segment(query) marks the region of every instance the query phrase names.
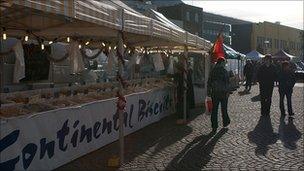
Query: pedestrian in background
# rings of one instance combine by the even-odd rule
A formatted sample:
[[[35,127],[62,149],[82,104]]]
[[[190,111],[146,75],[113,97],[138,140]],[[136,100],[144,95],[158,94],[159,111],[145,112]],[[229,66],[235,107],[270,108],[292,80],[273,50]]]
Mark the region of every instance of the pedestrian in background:
[[[245,91],[250,92],[252,84],[253,70],[254,69],[253,66],[252,62],[249,60],[247,60],[246,63],[245,67],[244,65],[244,69],[243,71],[244,75],[246,78]]]
[[[225,68],[225,58],[223,57],[219,57],[216,64],[212,70],[209,77],[207,86],[208,96],[212,97],[213,107],[211,117],[212,128],[212,132],[216,132],[216,131],[218,127],[218,110],[219,104],[221,104],[221,108],[223,123],[223,127],[227,127],[230,123],[230,119],[228,115],[227,109],[229,93],[230,92],[229,88],[229,77],[228,72]]]
[[[252,61],[253,71],[253,79],[252,79],[254,86],[257,82],[257,72],[260,65],[261,61],[257,62],[258,61]]]
[[[265,116],[270,114],[270,110],[272,98],[273,89],[274,87],[274,83],[277,78],[277,74],[275,66],[272,63],[272,58],[270,54],[266,54],[268,55],[265,55],[263,64],[259,67],[257,74],[257,79],[259,83],[260,94],[261,100],[261,115],[263,115]]]
[[[290,117],[294,115],[292,108],[292,96],[293,88],[296,82],[295,74],[292,69],[290,62],[286,61],[285,60],[282,64],[282,67],[280,73],[278,77],[279,85],[280,103],[281,116],[283,117],[287,114],[285,114],[284,101],[285,95],[287,99],[287,101],[288,113]]]

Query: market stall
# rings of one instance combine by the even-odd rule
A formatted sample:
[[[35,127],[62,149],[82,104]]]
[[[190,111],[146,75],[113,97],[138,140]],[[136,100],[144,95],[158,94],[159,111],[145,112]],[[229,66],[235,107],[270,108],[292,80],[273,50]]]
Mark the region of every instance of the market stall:
[[[277,61],[282,61],[286,60],[289,61],[293,59],[294,58],[296,57],[294,56],[290,54],[289,54],[283,50],[279,50],[277,53],[272,56],[273,59]]]
[[[254,61],[257,61],[264,57],[264,55],[255,50],[252,50],[252,51],[246,54],[246,58]]]
[[[193,35],[194,34],[185,33],[185,31],[176,25],[159,12],[152,10],[146,12],[148,16],[163,23],[167,26],[173,29],[173,34],[182,41],[185,40],[190,46],[188,49],[188,60],[187,58],[188,65],[191,81],[193,85],[194,97],[194,102],[196,106],[204,104],[204,100],[206,95],[206,81],[205,72],[209,74],[208,66],[207,57],[208,59],[207,49],[211,49],[211,43],[206,40]],[[176,54],[180,54],[184,52],[184,49],[172,49]],[[193,46],[197,48],[191,48]],[[187,99],[190,101],[192,100]]]
[[[194,35],[184,32],[185,39],[180,39],[178,34],[181,30],[176,30],[159,21],[143,16],[129,8],[119,1],[76,0],[64,1],[47,0],[42,2],[38,0],[10,0],[1,2],[1,20],[3,24],[1,44],[1,68],[7,64],[3,59],[12,54],[15,61],[14,71],[9,74],[5,70],[1,70],[1,91],[5,86],[9,88],[1,94],[1,105],[0,116],[2,149],[0,166],[1,170],[51,170],[118,139],[118,134],[127,135],[174,112],[175,98],[175,87],[171,80],[161,76],[152,78],[141,77],[143,72],[136,72],[139,76],[127,74],[141,64],[152,62],[154,71],[159,73],[169,68],[164,66],[162,56],[171,56],[173,48],[188,53],[188,49],[208,49],[209,43]],[[49,73],[46,79],[38,82],[47,86],[38,86],[36,80],[25,81],[21,79],[29,77],[25,66],[33,55],[37,51],[37,61],[41,57],[50,61],[48,67]],[[106,77],[93,77],[92,81],[85,80],[84,73],[92,68],[97,71],[100,64],[106,67],[100,67],[101,72],[111,75]],[[2,78],[15,75],[17,79],[11,85],[3,85]],[[41,68],[47,68],[44,64],[36,65]],[[12,46],[7,42],[16,39]],[[17,86],[25,85],[23,88],[11,88]],[[24,58],[27,54],[29,58]]]
[[[234,89],[240,86],[239,85],[240,80],[243,80],[243,68],[245,64],[245,55],[240,53],[236,51],[230,47],[224,44],[224,48],[225,54],[227,61],[227,67],[226,67],[230,74],[230,80],[232,88],[233,89]]]

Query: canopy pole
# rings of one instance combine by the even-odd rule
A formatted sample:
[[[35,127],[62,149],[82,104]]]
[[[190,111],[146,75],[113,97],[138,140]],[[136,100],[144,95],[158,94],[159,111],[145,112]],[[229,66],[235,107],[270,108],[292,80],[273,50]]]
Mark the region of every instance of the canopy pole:
[[[184,48],[183,69],[184,67],[183,72],[183,85],[184,89],[183,94],[183,117],[185,123],[187,119],[187,88],[188,90],[187,85],[187,75],[188,69],[187,64],[188,52],[188,48],[186,45]]]
[[[123,37],[124,23],[124,9],[121,9],[121,25],[122,23],[121,31],[118,32],[118,46],[117,44],[118,50],[117,48],[118,56],[118,74],[117,74],[120,85],[118,95],[118,105],[121,104],[121,106],[118,106],[119,124],[119,146],[120,166],[122,166],[124,162],[124,112],[126,104],[126,100],[124,96],[123,89],[126,87],[125,82],[122,75],[123,75],[124,55],[124,41]]]
[[[238,56],[238,87],[240,83],[240,56]]]
[[[122,98],[121,100],[119,96],[118,99],[118,104],[121,104],[123,105],[120,107],[118,107],[119,121],[119,148],[120,164],[121,166],[124,162],[124,124],[124,118],[123,113],[124,115],[124,110],[125,104],[123,104]],[[121,55],[123,55],[124,50],[123,43],[123,37],[122,32],[119,32],[118,35],[118,53]],[[124,59],[120,59],[118,63],[118,77],[122,78],[123,68],[123,64],[122,60]],[[118,95],[123,97],[124,95],[122,91],[123,91],[123,83],[121,82],[119,87],[118,94]]]
[[[205,53],[204,54],[204,62],[205,60],[204,65],[205,76],[204,74],[205,77],[204,84],[205,92],[205,96],[207,96],[207,85],[209,77],[210,69],[211,64],[209,54]]]
[[[2,93],[4,86],[4,58],[2,57],[0,57],[0,93]],[[0,52],[2,52],[3,48],[3,41],[1,38],[0,43]],[[0,106],[1,108],[1,103]]]

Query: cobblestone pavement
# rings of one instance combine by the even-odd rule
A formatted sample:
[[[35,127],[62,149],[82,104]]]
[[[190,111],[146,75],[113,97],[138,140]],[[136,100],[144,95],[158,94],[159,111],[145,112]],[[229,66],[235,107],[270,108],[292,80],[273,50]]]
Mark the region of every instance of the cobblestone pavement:
[[[270,117],[260,117],[260,104],[257,97],[258,91],[258,86],[253,86],[251,94],[245,94],[238,92],[234,92],[229,99],[229,114],[231,118],[231,123],[227,129],[223,128],[218,130],[217,134],[210,134],[210,115],[202,114],[202,109],[196,109],[193,113],[190,122],[186,125],[175,125],[176,116],[172,115],[133,134],[126,137],[126,145],[125,164],[120,168],[114,168],[106,167],[107,159],[111,156],[118,153],[118,143],[116,142],[111,144],[74,161],[56,170],[113,170],[117,169],[122,170],[280,170],[304,170],[304,146],[303,135],[304,129],[303,84],[297,84],[294,90],[293,99],[293,106],[295,114],[294,119],[288,117],[280,119],[278,90],[275,87]]]

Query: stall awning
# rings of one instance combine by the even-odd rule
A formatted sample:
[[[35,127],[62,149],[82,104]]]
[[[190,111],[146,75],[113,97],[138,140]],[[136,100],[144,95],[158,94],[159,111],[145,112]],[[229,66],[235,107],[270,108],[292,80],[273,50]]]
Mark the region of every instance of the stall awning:
[[[119,0],[66,0],[62,1],[56,0],[7,0],[1,2],[1,25],[8,28],[9,35],[22,36],[26,35],[26,30],[30,30],[35,35],[50,40],[60,37],[69,36],[80,37],[84,39],[102,39],[110,41],[116,41],[118,31],[122,31],[125,33],[126,41],[132,45],[151,46],[180,46],[187,45],[195,48],[206,49],[210,48],[210,43],[199,37],[186,32],[168,23],[165,18],[157,14],[159,20],[152,19],[141,14],[129,7]]]
[[[74,17],[75,13],[74,6],[74,0],[66,0],[62,1],[56,0],[58,1],[50,0],[5,0],[10,4],[14,4],[42,11],[45,11],[49,13],[57,14],[69,17]],[[18,13],[18,11],[14,11],[17,13]]]
[[[273,59],[280,60],[292,60],[290,59],[295,58],[295,56],[294,56],[290,54],[289,54],[283,50],[278,51],[276,54],[273,55]]]
[[[240,53],[236,51],[230,47],[224,44],[224,48],[225,54],[226,59],[239,59],[239,57],[242,58],[240,57],[245,57],[245,55]]]
[[[101,1],[97,0],[89,0],[91,1],[85,0],[74,0],[75,2],[75,18],[80,20],[89,22],[104,26],[118,30],[122,29],[121,28],[121,14],[119,10],[119,7],[115,5],[110,1],[106,0]]]
[[[264,55],[263,55],[257,51],[256,50],[252,50],[252,51],[246,54],[246,57],[249,59],[256,61],[264,57]]]
[[[162,14],[158,12],[153,10],[149,10],[148,16],[160,22],[168,28],[170,28],[170,29],[168,33],[171,34],[171,39],[175,40],[173,41],[181,42],[185,44],[187,43],[186,35],[186,31],[182,29],[173,23]]]
[[[171,39],[178,42],[182,42],[186,45],[202,49],[207,49],[211,48],[211,43],[208,41],[202,38],[197,36],[190,33],[189,33],[172,22],[168,19],[162,14],[154,10],[149,10],[148,13],[149,17],[150,17],[162,23],[166,26],[171,29]]]

